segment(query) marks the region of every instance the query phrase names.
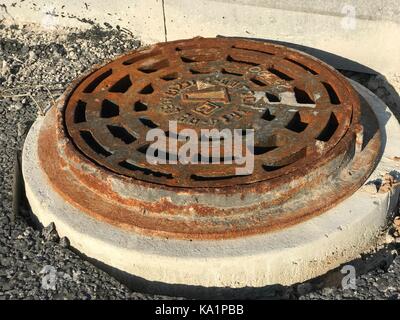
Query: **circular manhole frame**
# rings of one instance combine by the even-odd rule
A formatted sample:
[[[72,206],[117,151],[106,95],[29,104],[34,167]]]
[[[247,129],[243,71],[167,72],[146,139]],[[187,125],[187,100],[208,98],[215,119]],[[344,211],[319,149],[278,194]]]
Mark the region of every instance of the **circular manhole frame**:
[[[166,238],[187,239],[226,239],[258,234],[281,229],[295,224],[315,216],[327,210],[356,191],[362,184],[376,165],[380,147],[379,130],[368,144],[363,146],[363,128],[358,121],[360,115],[353,114],[351,123],[344,137],[317,162],[306,166],[297,167],[293,172],[262,181],[240,185],[196,187],[179,187],[145,181],[113,172],[89,158],[77,148],[66,131],[65,120],[65,106],[76,87],[86,79],[87,75],[75,81],[58,101],[56,107],[49,111],[40,130],[39,141],[39,155],[40,163],[52,186],[65,200],[97,220],[106,222],[131,232]],[[339,75],[338,81],[347,84],[345,79]],[[156,45],[144,50],[148,52],[155,49]],[[269,44],[262,44],[266,46],[283,47]],[[313,57],[316,63],[324,64]],[[333,76],[338,73],[332,69]],[[173,42],[177,44],[186,40]],[[292,50],[296,54],[301,54],[296,51]]]

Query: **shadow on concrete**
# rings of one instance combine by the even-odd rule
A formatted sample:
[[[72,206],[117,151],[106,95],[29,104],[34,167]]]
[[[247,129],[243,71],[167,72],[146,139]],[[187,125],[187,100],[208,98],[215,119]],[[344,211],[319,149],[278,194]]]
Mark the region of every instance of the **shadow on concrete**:
[[[266,299],[270,300],[287,299],[298,299],[300,296],[325,287],[334,288],[332,287],[340,288],[348,284],[343,278],[349,273],[340,270],[345,266],[353,266],[357,277],[377,268],[387,271],[396,256],[392,253],[396,248],[394,244],[391,244],[370,255],[364,255],[360,258],[350,261],[323,275],[303,283],[290,286],[284,286],[279,284],[262,287],[253,287],[229,288],[194,286],[178,284],[167,284],[155,281],[149,281],[140,277],[134,276],[105,264],[94,259],[86,257],[80,253],[75,251],[79,255],[93,264],[106,272],[135,292],[162,296],[165,297],[196,299]]]

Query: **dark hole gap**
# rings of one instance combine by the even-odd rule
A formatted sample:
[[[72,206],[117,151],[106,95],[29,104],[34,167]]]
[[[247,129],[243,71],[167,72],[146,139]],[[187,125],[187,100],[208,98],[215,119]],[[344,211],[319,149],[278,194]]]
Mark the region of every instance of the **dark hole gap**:
[[[75,108],[74,115],[74,123],[79,123],[86,122],[86,102],[79,100]]]
[[[193,174],[190,178],[195,181],[214,181],[231,179],[248,176],[249,175],[242,175],[236,176],[238,175],[219,176],[202,176]]]
[[[172,174],[170,174],[162,172],[154,171],[147,168],[143,168],[139,166],[133,164],[127,161],[123,161],[119,163],[120,166],[126,169],[133,171],[139,171],[146,175],[151,175],[160,178],[164,178],[171,179],[173,178]]]
[[[276,171],[277,170],[282,168],[286,166],[282,165],[280,166],[266,165],[262,165],[263,169],[268,172]]]
[[[110,69],[106,71],[93,80],[83,91],[85,93],[92,93],[100,83],[112,74],[112,69]]]
[[[279,147],[275,146],[254,146],[254,155],[259,155],[267,153]]]
[[[338,121],[334,113],[331,113],[330,117],[327,124],[323,130],[321,132],[316,139],[322,141],[326,142],[329,141],[336,131],[338,127],[339,126]]]
[[[148,149],[150,146],[150,144],[145,144],[147,145],[139,146],[141,147],[137,148],[137,151],[143,154],[146,154]]]
[[[273,103],[275,102],[279,102],[281,101],[280,97],[274,94],[267,92],[265,93],[267,98],[269,101],[269,102]]]
[[[281,79],[283,80],[290,81],[295,80],[286,74],[274,68],[268,68],[268,71],[275,75]]]
[[[119,106],[109,100],[105,99],[106,100],[103,100],[101,108],[100,117],[104,118],[108,118],[115,117],[119,115]]]
[[[234,155],[216,157],[208,156],[204,156],[199,153],[198,155],[197,153],[197,159],[199,163],[204,162],[202,163],[214,164],[212,163],[218,164],[222,164],[226,161],[236,161],[236,159],[234,156]]]
[[[135,101],[134,107],[134,111],[136,112],[140,112],[148,110],[148,106],[142,102],[141,101],[137,101],[136,103]]]
[[[284,58],[287,60],[299,66],[305,70],[309,72],[314,75],[315,75],[319,74],[313,70],[305,65],[295,60],[288,58]]]
[[[296,101],[300,104],[315,104],[315,103],[308,94],[308,93],[303,90],[300,89],[295,87],[294,90]]]
[[[263,86],[262,87],[266,86],[266,84],[259,80],[255,78],[251,78],[250,81],[259,86]]]
[[[179,76],[179,74],[175,72],[173,73],[171,73],[161,77],[161,79],[165,80],[166,81],[171,81],[177,79]]]
[[[139,93],[142,94],[150,94],[154,92],[154,89],[152,85],[150,84],[149,84],[143,88]]]
[[[202,70],[190,68],[189,71],[193,74],[208,74],[213,72],[210,70]]]
[[[148,127],[154,129],[152,128],[157,128],[159,125],[155,123],[151,120],[147,118],[139,118],[139,121],[144,125]]]
[[[199,61],[183,56],[180,57],[180,58],[182,62],[186,63],[190,63],[197,62]]]
[[[299,112],[296,112],[293,117],[290,121],[286,127],[288,129],[297,133],[301,133],[302,132],[307,128],[308,125],[309,124],[302,121],[301,116]]]
[[[265,120],[270,121],[274,120],[277,117],[274,115],[272,115],[269,109],[268,110],[267,108],[265,112],[261,118]]]
[[[109,90],[109,92],[121,93],[125,93],[132,85],[129,75],[126,75],[115,83]]]
[[[80,135],[82,138],[91,149],[98,154],[100,154],[106,157],[110,156],[113,153],[111,153],[98,143],[93,136],[91,132],[87,131],[80,131]]]
[[[331,105],[332,104],[337,105],[341,104],[341,102],[338,96],[335,91],[331,85],[325,82],[322,82],[322,83],[326,89],[330,98]]]
[[[107,125],[107,127],[111,134],[122,141],[126,144],[134,143],[133,142],[137,139],[129,133],[126,129],[120,126],[111,125]]]

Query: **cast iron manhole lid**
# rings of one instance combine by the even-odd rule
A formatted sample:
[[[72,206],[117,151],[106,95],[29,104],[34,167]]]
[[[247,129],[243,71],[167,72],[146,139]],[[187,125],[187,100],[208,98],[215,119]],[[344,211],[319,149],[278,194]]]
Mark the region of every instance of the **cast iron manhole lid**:
[[[312,57],[288,48],[268,43],[237,39],[212,39],[196,38],[158,44],[132,52],[96,68],[73,83],[46,116],[40,130],[38,148],[40,164],[51,185],[65,201],[96,219],[136,233],[180,239],[223,239],[261,233],[289,226],[321,213],[352,194],[361,186],[375,166],[380,146],[379,130],[372,111],[363,104],[347,80],[332,68]],[[254,132],[254,148],[243,149],[254,153],[254,170],[242,175],[235,170],[241,166],[225,148],[226,138],[218,147],[225,161],[229,156],[232,162],[208,163],[178,163],[154,164],[145,157],[153,146],[147,136],[157,130],[169,143],[174,140],[178,150],[185,143],[177,133],[190,129],[200,140],[205,129],[230,130],[255,129],[240,132],[239,145],[248,140],[248,132]],[[165,146],[156,150],[171,160],[171,149]],[[210,160],[200,147],[194,158]]]
[[[75,87],[67,102],[65,109],[65,122],[68,133],[78,149],[94,162],[116,173],[157,184],[184,187],[220,187],[248,184],[290,174],[306,167],[314,167],[325,161],[328,153],[340,152],[349,144],[352,133],[348,129],[358,123],[360,111],[358,100],[348,82],[334,70],[311,57],[296,51],[271,44],[245,40],[194,38],[196,39],[158,44],[150,48],[136,51],[115,60],[94,71]],[[150,129],[159,128],[171,139],[177,138],[175,132],[170,133],[170,121],[176,121],[178,131],[189,128],[195,130],[201,138],[201,129],[254,129],[254,171],[249,175],[236,175],[237,164],[152,164],[145,158],[150,144],[145,137]],[[233,155],[220,148],[225,158],[233,159]],[[171,157],[170,149],[156,151]],[[208,156],[199,152],[198,159]],[[177,140],[178,148],[183,142]]]

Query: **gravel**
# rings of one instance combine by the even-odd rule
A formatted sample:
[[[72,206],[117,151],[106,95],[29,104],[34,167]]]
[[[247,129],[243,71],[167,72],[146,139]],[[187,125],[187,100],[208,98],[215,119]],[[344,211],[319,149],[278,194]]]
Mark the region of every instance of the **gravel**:
[[[366,299],[371,300],[400,300],[400,256],[395,259],[388,268],[382,267],[360,276],[356,280],[356,289],[348,289],[344,290],[340,288],[323,288],[300,296],[300,300],[315,300],[324,299],[328,300],[337,299],[358,299],[362,300]]]
[[[0,25],[0,148],[4,151],[0,153],[0,262],[0,299],[160,299],[164,297],[135,293],[70,250],[68,238],[58,238],[54,223],[40,230],[36,229],[27,212],[17,216],[15,223],[12,223],[12,189],[13,161],[16,151],[21,148],[27,131],[39,112],[48,108],[63,91],[70,82],[93,65],[138,47],[140,43],[130,34],[119,30],[94,27],[86,31],[71,29],[60,29],[56,32],[38,30],[29,26]],[[396,258],[389,267],[376,269],[357,278],[357,290],[345,290],[334,288],[323,288],[316,290],[308,282],[297,287],[297,293],[293,298],[306,299],[400,299],[400,258]],[[354,74],[347,75],[367,86],[390,104],[395,104],[387,85],[382,77]]]
[[[30,123],[35,120],[38,110],[48,108],[63,91],[67,84],[93,65],[137,47],[141,44],[129,34],[113,30],[105,30],[98,28],[93,28],[85,32],[71,29],[62,29],[58,32],[38,32],[29,27],[5,26],[0,24],[0,146],[1,150],[0,159],[0,299],[146,299],[158,297],[131,292],[128,288],[80,257],[69,249],[69,241],[65,238],[59,239],[53,223],[40,231],[34,228],[27,215],[17,217],[15,224],[11,225],[13,160],[17,149],[21,149],[24,138]],[[46,284],[42,282],[53,278],[55,283]]]

